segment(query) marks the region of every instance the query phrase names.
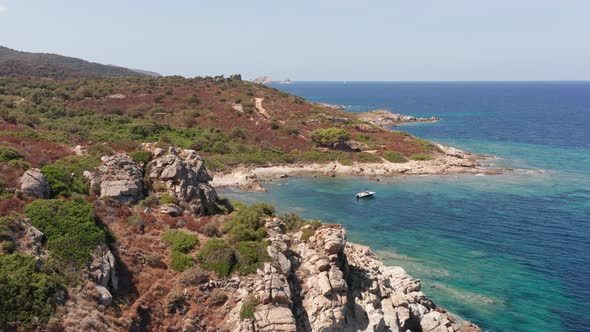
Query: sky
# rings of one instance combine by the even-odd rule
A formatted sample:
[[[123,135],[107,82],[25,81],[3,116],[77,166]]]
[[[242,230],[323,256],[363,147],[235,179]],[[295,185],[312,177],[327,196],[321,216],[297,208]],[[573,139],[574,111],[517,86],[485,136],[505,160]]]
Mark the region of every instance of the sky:
[[[82,58],[91,61],[153,71],[166,75],[182,75],[187,77],[239,73],[245,78],[267,75],[277,80],[288,79],[300,81],[431,81],[496,80],[590,80],[590,0],[276,0],[170,0],[164,1],[142,0],[108,0],[92,1],[70,0],[0,0],[0,45],[24,51],[54,53]]]

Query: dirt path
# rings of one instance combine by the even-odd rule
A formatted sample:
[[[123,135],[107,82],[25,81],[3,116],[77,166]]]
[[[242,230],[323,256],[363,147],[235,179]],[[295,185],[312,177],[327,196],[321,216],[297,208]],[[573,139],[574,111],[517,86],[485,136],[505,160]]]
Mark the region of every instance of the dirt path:
[[[266,118],[270,118],[270,114],[262,107],[262,101],[265,99],[261,98],[255,98],[255,106],[259,114],[260,114]]]

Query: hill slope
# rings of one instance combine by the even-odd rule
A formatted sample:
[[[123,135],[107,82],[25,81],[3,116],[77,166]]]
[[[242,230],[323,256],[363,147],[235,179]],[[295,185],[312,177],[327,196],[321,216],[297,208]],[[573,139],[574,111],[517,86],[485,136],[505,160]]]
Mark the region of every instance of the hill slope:
[[[0,76],[16,77],[17,76],[38,77],[61,78],[80,78],[113,77],[138,76],[145,76],[148,74],[120,67],[95,63],[76,58],[63,56],[55,54],[23,52],[0,46]]]

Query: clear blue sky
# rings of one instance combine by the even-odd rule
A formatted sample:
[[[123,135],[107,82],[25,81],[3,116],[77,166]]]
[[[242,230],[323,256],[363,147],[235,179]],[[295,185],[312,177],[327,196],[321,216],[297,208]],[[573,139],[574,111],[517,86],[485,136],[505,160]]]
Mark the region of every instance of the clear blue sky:
[[[0,0],[0,45],[27,51],[59,53],[98,62],[156,71],[166,75],[177,74],[188,76],[242,73],[245,79],[267,74],[276,79],[311,80],[590,80],[590,0],[313,0],[220,0],[198,1],[105,0],[95,1],[67,0]]]

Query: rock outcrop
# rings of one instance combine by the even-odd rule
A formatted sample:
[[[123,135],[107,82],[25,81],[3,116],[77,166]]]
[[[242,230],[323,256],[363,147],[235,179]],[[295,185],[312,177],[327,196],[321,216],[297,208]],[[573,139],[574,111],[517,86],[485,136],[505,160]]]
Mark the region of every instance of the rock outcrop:
[[[143,186],[143,171],[127,154],[115,154],[108,156],[101,157],[102,165],[98,167],[95,173],[87,172],[84,175],[90,180],[91,188],[96,191],[100,191],[100,198],[110,197],[123,204],[136,202],[144,197]]]
[[[418,122],[432,122],[440,120],[439,118],[435,117],[422,118],[411,116],[394,113],[385,109],[380,110],[376,110],[368,112],[356,113],[357,119],[368,122],[377,126],[383,127],[387,127],[396,126],[403,123]]]
[[[104,287],[112,287],[114,290],[118,290],[118,279],[116,271],[116,259],[106,244],[100,244],[95,249],[92,256],[92,261],[89,267],[91,278],[97,285]]]
[[[50,188],[49,184],[40,169],[34,168],[26,171],[24,175],[19,179],[20,187],[20,191],[24,194],[31,197],[36,198],[42,198],[42,199],[50,197]]]
[[[233,287],[239,303],[229,314],[227,327],[234,331],[417,331],[429,332],[481,331],[478,327],[467,322],[460,323],[451,315],[437,306],[422,293],[420,281],[412,278],[400,267],[385,267],[368,247],[346,242],[346,232],[341,225],[324,225],[315,230],[310,224],[291,236],[285,233],[285,224],[276,218],[267,222],[270,245],[268,251],[272,261],[259,270],[256,277],[245,280],[237,280]],[[252,295],[260,300],[252,320],[240,320],[239,313],[244,303],[251,300]]]
[[[105,306],[110,306],[113,298],[109,290],[109,288],[116,291],[119,283],[116,268],[116,261],[115,257],[106,244],[101,244],[97,246],[92,255],[92,261],[89,267],[90,278],[94,283],[99,296],[99,302]]]
[[[149,163],[146,167],[147,176],[151,182],[155,191],[164,191],[178,200],[178,206],[196,216],[211,214],[219,212],[219,199],[215,190],[209,183],[213,179],[206,168],[204,160],[196,151],[170,148],[167,155],[161,151],[153,151],[156,158]],[[174,213],[178,212],[175,208],[170,206],[166,208],[165,213]]]

